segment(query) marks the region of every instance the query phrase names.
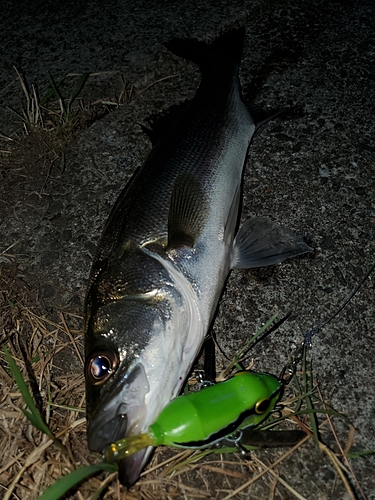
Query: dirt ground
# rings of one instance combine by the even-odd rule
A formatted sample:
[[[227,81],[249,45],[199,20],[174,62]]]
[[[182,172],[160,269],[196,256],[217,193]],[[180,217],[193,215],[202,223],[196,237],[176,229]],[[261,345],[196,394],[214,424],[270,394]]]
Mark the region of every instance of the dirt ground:
[[[262,128],[253,140],[245,172],[242,221],[252,215],[267,216],[304,235],[315,252],[267,269],[232,272],[212,328],[222,351],[217,364],[222,367],[272,315],[292,313],[279,330],[249,352],[254,368],[278,375],[305,332],[334,313],[374,264],[375,198],[375,132],[374,122],[375,82],[375,6],[371,0],[227,1],[127,1],[57,2],[30,0],[15,11],[13,2],[2,1],[0,77],[0,338],[18,363],[31,388],[41,413],[68,449],[68,456],[28,423],[20,409],[25,407],[2,353],[0,367],[0,439],[4,452],[0,460],[0,498],[35,498],[59,477],[80,465],[99,461],[99,457],[88,452],[85,438],[82,319],[86,283],[97,242],[106,219],[123,186],[150,151],[150,143],[139,126],[192,98],[200,79],[195,66],[168,53],[161,43],[177,36],[210,40],[232,27],[246,26],[247,33],[241,70],[244,97],[268,109],[285,109],[285,114]],[[158,449],[142,480],[129,491],[120,488],[115,475],[93,477],[72,494],[72,498],[91,498],[102,487],[104,498],[149,499],[153,498],[264,499],[375,499],[374,455],[364,453],[375,450],[375,418],[374,272],[343,311],[316,336],[308,355],[309,369],[325,403],[348,416],[353,428],[341,418],[332,418],[337,440],[325,416],[321,415],[321,440],[328,448],[317,449],[311,438],[296,449],[259,450],[243,461],[235,454],[215,455],[190,463],[192,452]],[[22,73],[32,98],[35,83],[42,117],[27,100],[14,66]],[[56,94],[43,101],[51,90],[50,72],[65,105],[63,114]],[[344,458],[348,442],[354,455],[349,464]],[[81,90],[69,109],[69,97],[75,88]],[[79,75],[91,73],[81,89]],[[287,402],[297,393],[295,387],[284,396]],[[23,120],[13,112],[27,113]]]

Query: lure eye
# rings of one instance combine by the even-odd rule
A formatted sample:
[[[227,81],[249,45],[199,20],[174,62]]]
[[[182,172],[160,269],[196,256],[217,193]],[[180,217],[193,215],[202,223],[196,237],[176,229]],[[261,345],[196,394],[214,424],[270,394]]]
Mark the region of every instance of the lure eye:
[[[102,347],[97,349],[91,353],[86,362],[85,373],[87,381],[93,385],[102,385],[112,376],[118,367],[119,361],[117,354],[111,349]]]
[[[270,402],[271,401],[267,398],[264,399],[259,401],[258,401],[255,406],[255,412],[260,415],[264,413],[268,410]]]

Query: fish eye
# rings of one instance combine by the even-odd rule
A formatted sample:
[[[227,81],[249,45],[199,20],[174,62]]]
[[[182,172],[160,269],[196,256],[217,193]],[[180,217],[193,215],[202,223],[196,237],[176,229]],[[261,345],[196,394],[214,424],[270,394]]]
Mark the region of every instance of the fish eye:
[[[93,385],[102,385],[112,376],[118,367],[119,361],[117,354],[112,349],[105,347],[99,347],[92,352],[87,359],[85,370],[86,379]]]
[[[266,399],[260,400],[258,401],[255,406],[255,412],[260,415],[264,413],[268,410],[270,402],[269,398],[264,398]]]

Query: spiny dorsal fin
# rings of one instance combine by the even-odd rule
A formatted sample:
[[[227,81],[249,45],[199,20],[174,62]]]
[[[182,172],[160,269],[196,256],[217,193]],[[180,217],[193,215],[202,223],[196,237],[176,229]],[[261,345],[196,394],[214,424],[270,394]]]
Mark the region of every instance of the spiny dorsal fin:
[[[139,124],[139,125],[144,133],[145,133],[153,145],[157,142],[157,134],[154,133],[154,129],[153,128],[149,128],[144,125],[140,123]]]
[[[245,27],[231,30],[225,33],[211,43],[207,43],[196,39],[174,39],[164,44],[167,49],[176,55],[192,61],[198,65],[202,73],[209,72],[223,71],[223,67],[227,67],[238,66],[241,57],[245,34]]]
[[[181,104],[170,106],[167,111],[161,114],[153,115],[148,118],[148,124],[146,125],[139,123],[139,125],[144,133],[148,136],[153,146],[155,146],[161,139],[165,137],[168,132],[174,127],[189,105],[190,101],[186,101]]]

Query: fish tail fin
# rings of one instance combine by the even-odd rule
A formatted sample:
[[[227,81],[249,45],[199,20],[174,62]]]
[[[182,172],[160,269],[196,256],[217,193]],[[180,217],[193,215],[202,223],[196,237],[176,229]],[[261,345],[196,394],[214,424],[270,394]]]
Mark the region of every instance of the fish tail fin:
[[[232,73],[234,69],[238,69],[242,53],[245,35],[245,27],[231,30],[222,35],[210,44],[194,39],[174,39],[164,44],[166,48],[176,55],[191,61],[197,64],[203,74],[209,74],[222,73],[228,70]]]

